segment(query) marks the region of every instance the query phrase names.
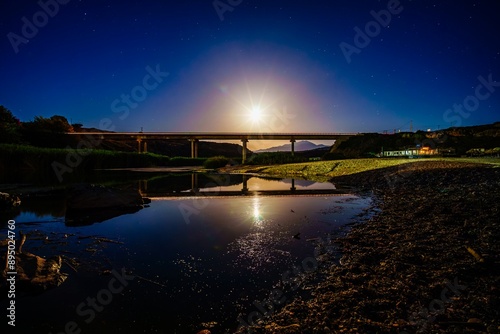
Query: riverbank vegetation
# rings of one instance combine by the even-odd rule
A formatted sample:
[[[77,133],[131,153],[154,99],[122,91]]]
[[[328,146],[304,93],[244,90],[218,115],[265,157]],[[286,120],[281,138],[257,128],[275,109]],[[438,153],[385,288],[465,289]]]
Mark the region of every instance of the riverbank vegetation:
[[[69,122],[65,116],[55,115],[48,118],[36,115],[32,121],[21,121],[8,109],[0,104],[0,144],[9,144],[26,145],[47,148],[87,148],[95,150],[100,150],[136,153],[139,147],[135,138],[116,140],[89,136],[79,133],[92,132],[108,132],[103,130],[94,128],[85,128],[82,124]],[[187,140],[146,140],[142,145],[142,149],[146,151],[146,143],[148,152],[171,157],[191,157],[191,143]],[[205,158],[221,155],[228,157],[241,157],[241,145],[230,143],[219,143],[208,141],[199,141],[198,146],[198,157]],[[186,160],[186,166],[201,165],[204,161]],[[176,167],[182,159],[176,159]],[[253,152],[248,151],[248,156]]]
[[[217,156],[215,157],[207,158],[203,164],[204,167],[208,169],[214,169],[219,168],[225,166],[229,163],[229,159],[223,156]]]
[[[152,167],[165,166],[202,166],[206,158],[171,157],[152,153],[141,153],[90,149],[44,148],[27,145],[7,144],[0,144],[0,175],[4,178],[0,182],[11,182],[17,178],[32,177],[46,182],[57,181],[57,171],[64,174],[64,179],[71,180],[93,172],[100,169]]]
[[[338,176],[350,175],[367,171],[424,161],[441,161],[492,164],[490,165],[500,166],[500,158],[464,158],[440,157],[438,158],[424,158],[418,159],[396,158],[378,158],[350,159],[326,161],[316,161],[268,166],[238,166],[230,170],[225,170],[232,172],[251,172],[265,174],[277,177],[296,177],[319,181],[325,181]]]

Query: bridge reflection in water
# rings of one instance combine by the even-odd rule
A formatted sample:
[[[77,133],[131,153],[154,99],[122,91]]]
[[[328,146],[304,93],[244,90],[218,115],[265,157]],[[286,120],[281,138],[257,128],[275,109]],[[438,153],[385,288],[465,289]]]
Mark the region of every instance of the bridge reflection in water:
[[[194,197],[231,197],[254,196],[340,196],[353,195],[345,189],[338,189],[331,183],[322,183],[311,181],[291,179],[280,179],[264,178],[251,175],[242,174],[238,175],[217,175],[213,178],[209,175],[196,173],[192,173],[190,188],[184,181],[184,185],[175,189],[171,187],[164,188],[160,187],[149,187],[149,183],[146,179],[138,182],[139,191],[143,197],[147,197],[151,199],[179,198]]]

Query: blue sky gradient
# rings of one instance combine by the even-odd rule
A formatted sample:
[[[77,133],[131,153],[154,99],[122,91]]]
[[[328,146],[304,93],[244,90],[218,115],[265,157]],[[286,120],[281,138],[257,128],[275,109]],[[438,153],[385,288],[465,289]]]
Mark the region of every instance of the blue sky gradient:
[[[480,76],[500,82],[499,2],[493,1],[353,1],[226,1],[179,1],[51,0],[38,2],[21,0],[4,2],[0,6],[0,74],[0,102],[22,120],[27,121],[38,115],[49,117],[57,113],[87,127],[100,127],[102,119],[109,119],[118,131],[219,131],[376,132],[399,130],[435,129],[458,125],[475,125],[500,121],[500,86],[466,113],[445,112],[475,93]],[[373,29],[368,43],[346,58],[340,46],[343,42],[355,47],[356,26],[363,32],[367,24]],[[388,6],[394,11],[387,26],[377,23],[372,13],[390,13]],[[23,26],[38,20],[37,32],[24,39]],[[260,119],[250,119],[251,110],[261,108]],[[39,3],[46,4],[54,16],[39,14],[45,11]],[[162,74],[155,79],[150,72],[158,69]]]

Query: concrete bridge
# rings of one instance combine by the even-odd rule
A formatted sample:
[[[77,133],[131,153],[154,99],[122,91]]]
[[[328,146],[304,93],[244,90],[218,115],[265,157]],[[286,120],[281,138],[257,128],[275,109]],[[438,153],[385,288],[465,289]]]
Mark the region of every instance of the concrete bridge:
[[[138,153],[147,152],[147,140],[189,140],[191,143],[191,157],[194,158],[198,157],[198,142],[201,140],[240,140],[243,146],[242,155],[242,162],[246,162],[247,152],[247,144],[249,140],[289,140],[291,144],[291,154],[294,155],[294,143],[298,140],[336,140],[362,134],[359,133],[257,133],[253,132],[245,133],[221,132],[78,132],[74,133],[68,133],[68,135],[91,136],[97,137],[100,139],[123,140],[134,140],[138,142]]]

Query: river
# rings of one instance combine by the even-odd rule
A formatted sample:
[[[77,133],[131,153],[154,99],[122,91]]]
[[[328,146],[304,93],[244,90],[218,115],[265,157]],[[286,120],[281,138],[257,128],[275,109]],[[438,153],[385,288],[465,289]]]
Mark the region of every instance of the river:
[[[307,289],[301,289],[309,275],[321,272],[321,266],[338,260],[340,250],[335,245],[335,238],[346,233],[350,224],[361,221],[373,209],[370,197],[361,197],[336,188],[333,184],[301,180],[265,178],[249,175],[188,174],[169,176],[140,174],[131,180],[123,177],[112,183],[110,176],[100,183],[125,188],[138,188],[143,195],[151,198],[151,203],[137,212],[101,219],[91,217],[83,224],[72,224],[65,218],[65,197],[38,197],[25,201],[18,212],[2,215],[1,235],[7,235],[7,219],[15,219],[17,231],[21,230],[29,236],[22,250],[46,257],[62,254],[63,262],[61,271],[69,275],[66,281],[58,287],[36,294],[17,293],[17,333],[194,333],[207,328],[213,333],[229,333],[237,327],[257,320],[265,313],[279,308],[298,295],[307,295]],[[3,310],[7,299],[1,299]]]

